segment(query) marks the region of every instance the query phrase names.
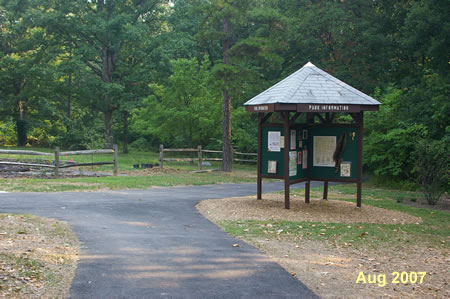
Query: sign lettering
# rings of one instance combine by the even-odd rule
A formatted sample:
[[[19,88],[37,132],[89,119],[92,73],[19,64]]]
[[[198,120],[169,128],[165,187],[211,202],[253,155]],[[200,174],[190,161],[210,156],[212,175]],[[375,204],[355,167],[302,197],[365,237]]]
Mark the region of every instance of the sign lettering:
[[[262,105],[260,106],[256,106],[252,107],[254,108],[254,111],[268,111],[269,109],[270,108],[266,105]]]
[[[311,111],[334,111],[338,112],[345,111],[349,111],[349,106],[347,105],[308,105],[308,110]]]

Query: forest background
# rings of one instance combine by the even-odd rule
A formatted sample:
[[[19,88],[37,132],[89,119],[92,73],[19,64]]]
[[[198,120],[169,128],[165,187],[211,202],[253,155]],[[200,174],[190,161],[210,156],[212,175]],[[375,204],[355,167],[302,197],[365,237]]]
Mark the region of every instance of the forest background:
[[[257,139],[257,116],[244,110],[243,103],[298,69],[309,61],[347,83],[382,102],[379,112],[367,113],[365,123],[364,168],[384,181],[396,181],[407,185],[418,180],[421,167],[441,168],[441,185],[448,189],[448,165],[450,138],[449,120],[450,112],[449,90],[450,2],[443,0],[189,0],[166,1],[162,0],[85,1],[63,0],[0,0],[0,146],[62,147],[68,149],[111,147],[113,143],[121,144],[123,151],[128,153],[128,147],[139,150],[157,150],[160,142],[169,147],[195,147],[200,144],[206,149],[221,149],[230,146],[239,151],[256,153]]]

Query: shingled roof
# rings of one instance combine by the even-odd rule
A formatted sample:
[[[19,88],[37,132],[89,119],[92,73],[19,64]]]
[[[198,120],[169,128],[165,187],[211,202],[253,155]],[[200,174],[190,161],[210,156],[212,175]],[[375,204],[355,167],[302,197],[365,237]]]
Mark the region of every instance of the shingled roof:
[[[361,92],[320,69],[308,61],[302,68],[245,103],[245,106],[276,104],[298,104],[353,105],[380,105],[381,103],[369,96]]]

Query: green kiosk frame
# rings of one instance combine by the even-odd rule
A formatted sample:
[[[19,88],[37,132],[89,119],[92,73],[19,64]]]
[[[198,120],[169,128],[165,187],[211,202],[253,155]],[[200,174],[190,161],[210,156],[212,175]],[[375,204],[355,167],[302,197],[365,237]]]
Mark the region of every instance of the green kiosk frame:
[[[357,207],[361,207],[362,181],[363,116],[364,111],[375,111],[379,109],[379,102],[334,77],[315,66],[311,63],[307,63],[304,67],[260,94],[245,103],[247,112],[258,112],[258,149],[257,172],[257,199],[262,199],[262,182],[263,178],[284,180],[285,198],[285,208],[290,209],[290,185],[305,182],[305,202],[310,203],[310,181],[324,181],[323,199],[328,199],[328,182],[345,182],[357,184]],[[351,115],[352,123],[339,123],[336,119],[339,114]]]

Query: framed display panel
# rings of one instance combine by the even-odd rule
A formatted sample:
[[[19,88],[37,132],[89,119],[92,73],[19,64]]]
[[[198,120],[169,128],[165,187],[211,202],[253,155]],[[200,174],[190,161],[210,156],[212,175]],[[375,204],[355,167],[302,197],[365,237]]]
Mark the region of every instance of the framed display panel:
[[[261,155],[262,153],[261,162],[262,162],[261,169],[261,173],[264,175],[272,175],[283,176],[284,171],[284,167],[283,158],[284,148],[279,147],[279,151],[273,151],[273,143],[271,146],[271,150],[269,150],[269,131],[271,136],[279,135],[272,132],[279,132],[280,136],[284,136],[283,129],[282,127],[262,127],[262,148]],[[269,173],[269,161],[276,161],[276,170],[274,173],[272,169]],[[273,162],[270,163],[273,165]]]
[[[330,127],[328,126],[324,127],[316,126],[310,128],[309,132],[310,142],[308,149],[310,154],[308,158],[309,166],[309,177],[311,180],[318,179],[347,179],[354,180],[358,178],[358,142],[359,132],[357,127],[340,127],[336,126]],[[319,140],[323,141],[323,138],[313,138],[319,136],[324,136],[331,137],[335,135],[337,142],[344,133],[346,137],[345,147],[342,152],[341,161],[348,164],[344,166],[349,169],[350,176],[346,168],[345,176],[341,176],[341,172],[340,165],[336,171],[334,160],[332,166],[314,166],[314,158],[315,146],[314,141]]]
[[[273,137],[278,134],[273,133],[278,131],[282,140],[284,137],[284,132],[282,127],[278,126],[272,126],[268,125],[262,127],[262,140],[261,163],[262,161],[261,170],[261,174],[265,176],[284,176],[284,151],[287,150],[292,154],[288,155],[293,158],[294,156],[293,152],[296,152],[295,159],[295,165],[297,169],[296,175],[290,175],[288,179],[293,180],[306,178],[307,173],[307,169],[303,169],[303,163],[298,164],[298,152],[306,149],[307,141],[302,141],[302,147],[299,147],[299,136],[302,136],[302,129],[295,127],[290,128],[290,133],[294,135],[291,131],[295,131],[295,137],[288,136],[290,145],[287,149],[280,147],[279,151],[274,151],[273,141],[269,149],[269,135]],[[272,167],[269,172],[269,161],[276,161],[276,171],[274,172]],[[295,173],[291,170],[291,174]],[[273,162],[270,163],[273,167]],[[294,141],[294,144],[290,143]]]

